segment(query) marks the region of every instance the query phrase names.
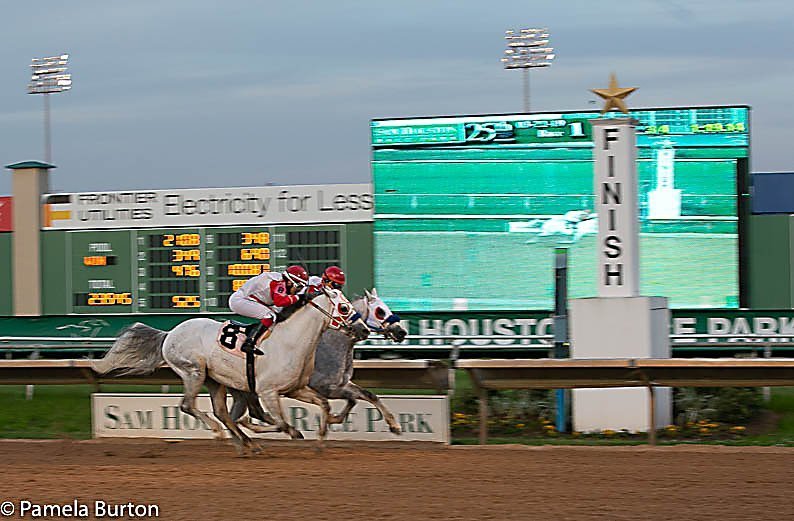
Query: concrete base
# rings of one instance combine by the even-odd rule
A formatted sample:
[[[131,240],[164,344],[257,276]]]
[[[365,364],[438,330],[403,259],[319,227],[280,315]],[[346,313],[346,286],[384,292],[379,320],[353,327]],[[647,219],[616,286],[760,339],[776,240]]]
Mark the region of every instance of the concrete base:
[[[669,341],[669,314],[666,297],[626,297],[622,298],[603,298],[575,299],[570,302],[570,314],[572,349],[572,357],[580,359],[636,358],[669,358],[671,353]],[[650,425],[648,391],[641,388],[619,388],[615,389],[587,389],[573,390],[572,408],[574,429],[578,431],[615,430],[646,431]],[[655,424],[657,428],[670,424],[672,416],[672,404],[670,388],[657,388],[655,400]]]
[[[610,430],[618,431],[625,429],[631,432],[647,432],[650,421],[649,391],[644,388],[611,388],[609,389],[574,389],[572,395],[573,430],[583,432]],[[655,388],[655,428],[660,429],[672,423],[672,388]]]

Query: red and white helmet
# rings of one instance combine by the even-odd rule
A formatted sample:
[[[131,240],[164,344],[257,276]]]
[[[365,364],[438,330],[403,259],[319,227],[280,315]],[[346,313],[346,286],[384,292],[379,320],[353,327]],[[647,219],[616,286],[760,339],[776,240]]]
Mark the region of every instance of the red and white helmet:
[[[309,276],[306,270],[302,267],[298,265],[290,265],[283,274],[284,278],[295,284],[304,286],[308,284]]]
[[[346,279],[344,272],[337,266],[329,266],[324,270],[322,278],[324,282],[329,282],[334,289],[340,289],[345,285]]]

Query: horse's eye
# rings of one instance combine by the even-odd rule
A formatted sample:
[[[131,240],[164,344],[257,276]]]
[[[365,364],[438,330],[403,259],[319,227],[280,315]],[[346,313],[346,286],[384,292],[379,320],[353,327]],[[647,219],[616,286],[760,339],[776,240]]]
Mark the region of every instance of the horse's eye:
[[[350,309],[348,305],[343,303],[342,303],[338,305],[339,314],[343,315],[347,315],[349,313]]]
[[[375,311],[374,312],[376,319],[381,321],[385,319],[386,317],[386,311],[381,307],[376,307]]]

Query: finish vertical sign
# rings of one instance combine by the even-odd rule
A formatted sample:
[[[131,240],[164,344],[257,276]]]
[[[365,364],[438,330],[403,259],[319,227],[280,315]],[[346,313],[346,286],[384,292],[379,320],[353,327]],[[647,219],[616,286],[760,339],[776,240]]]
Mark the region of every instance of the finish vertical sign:
[[[636,165],[636,148],[635,119],[600,119],[592,121],[594,137],[594,164],[595,200],[598,224],[598,296],[603,297],[639,297],[639,258],[638,187]]]

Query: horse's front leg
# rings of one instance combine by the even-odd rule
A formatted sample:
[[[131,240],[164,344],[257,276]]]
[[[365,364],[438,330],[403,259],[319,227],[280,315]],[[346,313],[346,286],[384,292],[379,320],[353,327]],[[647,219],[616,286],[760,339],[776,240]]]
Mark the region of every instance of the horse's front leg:
[[[322,411],[318,435],[318,446],[322,448],[327,435],[330,412],[330,404],[326,398],[310,387],[306,386],[296,391],[289,393],[287,396],[301,401],[319,406]]]
[[[286,433],[293,439],[301,439],[303,436],[299,431],[286,422],[278,391],[270,389],[259,391],[259,397],[273,418],[275,427],[279,430]]]
[[[262,408],[258,395],[249,392],[232,389],[228,389],[233,398],[233,405],[230,413],[233,421],[239,425],[255,433],[265,433],[282,432],[275,426],[276,420]],[[251,418],[257,419],[267,424],[266,426],[255,424],[246,416],[246,410]],[[299,431],[297,439],[302,439],[303,437]]]
[[[350,411],[358,399],[364,400],[375,406],[381,414],[388,425],[391,432],[398,435],[402,433],[400,425],[395,419],[393,414],[378,397],[378,396],[366,389],[360,387],[352,382],[348,382],[336,391],[333,397],[337,397],[347,399],[348,403],[343,411],[335,419],[342,419],[338,423],[343,422]],[[332,423],[338,422],[334,421]]]
[[[243,455],[247,449],[254,449],[252,442],[232,419],[227,408],[226,397],[226,387],[211,379],[207,379],[205,383],[210,394],[214,414],[229,430],[233,441],[238,450],[238,454]]]
[[[343,398],[347,401],[344,407],[338,414],[330,414],[328,420],[328,424],[341,424],[345,422],[348,416],[357,403],[356,399],[345,396],[343,396],[343,388],[340,388],[334,391],[334,398]]]

